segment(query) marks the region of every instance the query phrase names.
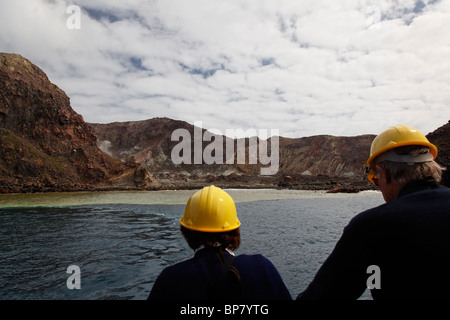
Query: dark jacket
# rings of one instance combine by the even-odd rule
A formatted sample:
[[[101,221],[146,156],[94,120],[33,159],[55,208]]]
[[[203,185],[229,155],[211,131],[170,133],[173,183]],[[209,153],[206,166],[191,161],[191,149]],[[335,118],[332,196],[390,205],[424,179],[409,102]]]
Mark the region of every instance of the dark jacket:
[[[354,217],[346,227],[341,238],[330,255],[319,270],[312,282],[304,292],[300,293],[297,299],[358,299],[368,285],[373,285],[375,271],[367,268],[372,265],[379,267],[379,288],[373,288],[371,292],[373,299],[450,299],[450,189],[427,181],[415,181],[404,186],[395,200],[361,213]]]
[[[196,300],[233,299],[256,300],[291,299],[290,294],[274,265],[266,258],[260,254],[254,255],[240,255],[235,257],[232,263],[233,268],[237,269],[237,273],[230,271],[220,287],[219,292],[220,297],[216,296],[217,289],[224,262],[231,258],[227,252],[222,253],[224,259],[221,263],[217,250],[211,249],[203,249],[196,252],[194,257],[164,269],[155,282],[148,299],[167,299]]]

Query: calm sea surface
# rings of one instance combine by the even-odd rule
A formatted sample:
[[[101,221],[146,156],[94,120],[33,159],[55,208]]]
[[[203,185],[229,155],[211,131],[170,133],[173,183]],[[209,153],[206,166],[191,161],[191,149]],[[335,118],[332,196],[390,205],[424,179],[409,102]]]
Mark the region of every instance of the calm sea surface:
[[[184,206],[193,191],[155,191],[151,192],[103,192],[0,195],[0,299],[146,299],[156,278],[164,267],[189,258],[193,254],[180,234],[178,220],[184,212]],[[273,262],[289,289],[293,298],[309,284],[317,270],[331,251],[350,219],[359,212],[384,203],[380,192],[363,192],[356,194],[327,194],[323,192],[284,190],[232,190],[227,190],[235,200],[241,224],[242,245],[235,253],[244,254],[261,253]],[[73,275],[66,270],[71,264],[80,267],[80,289],[68,289],[67,280]]]

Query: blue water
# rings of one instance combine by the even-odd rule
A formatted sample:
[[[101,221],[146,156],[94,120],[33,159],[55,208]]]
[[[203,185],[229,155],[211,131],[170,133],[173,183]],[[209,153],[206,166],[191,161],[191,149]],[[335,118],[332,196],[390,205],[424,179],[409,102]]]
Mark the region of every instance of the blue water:
[[[188,258],[193,254],[180,234],[178,221],[184,210],[184,204],[105,204],[73,205],[53,207],[20,207],[0,209],[0,299],[146,299],[156,278],[163,268]],[[381,195],[375,192],[365,192],[357,194],[327,195],[316,196],[312,194],[292,199],[261,200],[236,203],[241,224],[242,245],[235,253],[261,253],[272,261],[277,268],[291,293],[294,297],[308,285],[317,270],[331,251],[349,220],[359,212],[383,203]],[[77,265],[80,269],[80,279],[81,289],[68,289],[66,281],[72,275],[66,272],[69,265]]]

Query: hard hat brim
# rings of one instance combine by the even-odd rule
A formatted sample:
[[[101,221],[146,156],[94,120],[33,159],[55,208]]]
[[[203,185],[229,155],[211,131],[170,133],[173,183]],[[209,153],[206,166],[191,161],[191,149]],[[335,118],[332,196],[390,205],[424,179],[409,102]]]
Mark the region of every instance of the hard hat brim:
[[[373,160],[378,156],[392,149],[404,146],[425,146],[430,148],[430,152],[433,156],[434,159],[436,159],[438,152],[438,151],[437,147],[433,144],[429,142],[419,141],[408,141],[404,142],[401,142],[390,145],[385,147],[370,155],[370,156],[366,162],[366,168],[371,168],[372,166]]]
[[[216,228],[198,227],[194,227],[185,223],[183,220],[183,218],[180,218],[179,222],[181,223],[179,224],[186,228],[195,231],[213,233],[219,233],[231,231],[239,228],[241,224],[240,221],[236,221],[236,223],[233,227],[227,228]]]

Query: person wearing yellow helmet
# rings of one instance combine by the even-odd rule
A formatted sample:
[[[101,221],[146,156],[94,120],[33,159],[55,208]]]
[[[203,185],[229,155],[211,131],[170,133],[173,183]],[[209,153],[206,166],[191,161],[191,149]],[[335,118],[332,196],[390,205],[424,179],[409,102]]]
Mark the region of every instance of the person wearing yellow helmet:
[[[326,299],[358,299],[368,287],[374,300],[383,299],[450,299],[450,233],[450,189],[439,184],[444,169],[435,160],[439,150],[420,131],[413,127],[404,125],[399,125],[386,129],[373,140],[366,166],[367,178],[379,187],[386,203],[358,214],[349,222],[331,254],[320,268],[310,285],[297,296],[297,300]]]
[[[155,281],[148,299],[214,300],[233,300],[242,299],[246,300],[291,299],[290,294],[277,270],[269,260],[260,254],[235,256],[233,251],[239,247],[241,242],[240,233],[240,222],[238,218],[235,204],[231,196],[220,188],[211,185],[195,192],[189,199],[186,205],[184,213],[180,220],[180,230],[188,244],[190,248],[194,250],[194,257],[164,269]]]
[[[428,139],[418,130],[413,127],[404,125],[399,125],[390,128],[378,135],[373,141],[371,146],[370,155],[366,163],[366,171],[369,181],[377,185],[380,183],[379,176],[383,177],[381,183],[386,182],[380,188],[386,201],[388,202],[394,199],[402,187],[407,183],[411,181],[422,180],[429,177],[435,181],[440,183],[443,168],[437,164],[434,160],[437,156],[438,151],[436,146],[428,141]]]

